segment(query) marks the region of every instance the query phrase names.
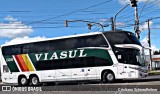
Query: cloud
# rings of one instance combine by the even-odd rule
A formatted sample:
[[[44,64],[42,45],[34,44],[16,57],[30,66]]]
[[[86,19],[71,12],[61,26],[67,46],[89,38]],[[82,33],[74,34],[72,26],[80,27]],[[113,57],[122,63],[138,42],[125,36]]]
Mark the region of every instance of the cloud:
[[[99,23],[103,25],[103,26],[107,26],[108,24],[106,23],[110,20],[108,19],[103,18],[99,20],[101,21]]]
[[[10,21],[17,21],[17,19],[12,17],[13,16],[8,16],[4,18],[5,20]]]
[[[15,38],[9,41],[6,41],[4,45],[10,45],[22,43],[31,42],[44,40],[49,38],[39,36],[37,37],[31,37],[33,38],[26,36],[22,37]]]
[[[130,0],[118,0],[120,3],[124,5],[125,4],[131,3],[130,2]]]
[[[148,41],[148,37],[145,37],[141,42],[144,47],[149,47]],[[151,52],[153,55],[154,51],[159,51],[159,50],[156,46],[152,44],[151,47],[152,52]],[[145,54],[148,55],[149,55],[149,50],[147,49],[145,49]]]
[[[33,33],[33,30],[31,26],[28,26],[24,24],[20,21],[19,21],[11,16],[8,16],[3,19],[8,21],[8,23],[0,22],[0,30],[1,34],[0,32],[0,38],[4,37],[5,38],[12,38],[19,37],[28,36],[32,31]]]
[[[144,31],[144,30],[148,29],[148,22],[146,22],[142,25],[140,25],[139,29],[140,27],[140,31]],[[150,26],[153,25],[153,22],[151,21],[149,22]]]
[[[109,19],[102,18],[101,20],[100,18],[100,23],[104,25],[108,20]]]
[[[123,22],[116,22],[116,26],[124,26],[126,24]]]

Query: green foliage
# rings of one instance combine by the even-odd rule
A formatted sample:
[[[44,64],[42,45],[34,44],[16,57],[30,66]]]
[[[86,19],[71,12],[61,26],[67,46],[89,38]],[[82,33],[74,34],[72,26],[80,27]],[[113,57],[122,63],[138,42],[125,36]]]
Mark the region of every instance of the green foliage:
[[[154,55],[159,55],[160,54],[160,50],[158,51],[154,51]]]

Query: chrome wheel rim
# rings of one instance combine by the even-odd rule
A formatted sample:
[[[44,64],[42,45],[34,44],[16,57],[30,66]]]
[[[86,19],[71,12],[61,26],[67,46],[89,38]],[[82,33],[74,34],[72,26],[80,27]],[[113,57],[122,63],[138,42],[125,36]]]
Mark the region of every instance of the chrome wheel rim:
[[[110,81],[112,81],[114,77],[113,76],[113,75],[109,73],[107,76],[107,79]]]
[[[38,81],[37,77],[33,77],[32,80],[32,84],[35,85],[39,82]]]
[[[24,85],[27,81],[27,79],[26,78],[22,78],[21,80],[21,84]]]

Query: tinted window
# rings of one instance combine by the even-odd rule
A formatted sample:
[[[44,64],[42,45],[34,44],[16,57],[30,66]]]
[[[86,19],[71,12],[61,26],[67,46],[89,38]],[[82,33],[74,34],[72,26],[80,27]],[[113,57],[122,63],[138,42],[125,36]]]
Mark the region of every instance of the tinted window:
[[[104,33],[104,34],[112,47],[114,47],[115,44],[132,44],[132,42],[125,33],[121,32],[108,32]]]
[[[42,70],[57,69],[62,69],[73,68],[88,67],[103,66],[108,66],[112,65],[111,61],[110,63],[109,60],[101,58],[91,57],[84,57],[82,58],[74,58],[70,59],[56,60],[40,61],[37,62],[36,67],[37,70]]]
[[[30,46],[28,47],[29,49],[29,53],[43,52],[49,51],[48,50],[49,45],[48,41],[44,41],[46,42],[39,42],[27,44],[24,44]]]
[[[81,37],[69,38],[56,40],[52,40],[40,42],[30,43],[17,45],[9,46],[2,47],[2,51],[3,55],[8,55],[25,54],[30,53],[47,52],[53,50],[59,50],[74,49],[84,47],[102,47],[100,46],[105,47],[103,46],[108,47],[108,45],[106,41],[102,35],[100,34],[98,35],[83,36]]]
[[[129,64],[134,65],[140,65],[139,61],[138,63],[137,61],[136,57],[137,59],[136,55],[137,57],[137,52],[140,52],[138,50],[126,48],[117,48],[116,52],[115,50],[115,54],[116,56],[118,61],[121,63]]]
[[[124,32],[126,31],[117,32],[114,31],[110,32],[105,32],[104,34],[107,39],[112,47],[114,47],[115,44],[136,44],[141,46],[141,44],[137,38],[134,34],[130,32]]]
[[[22,46],[20,44],[19,46],[13,45],[15,46],[10,46],[2,47],[2,54],[4,55],[8,55],[21,54],[22,52]]]
[[[71,49],[84,47],[83,41],[81,37],[76,37],[78,38],[70,38],[66,40],[65,41],[65,48],[67,49]]]
[[[102,35],[100,34],[101,35],[96,35],[83,37],[84,45],[87,47],[104,47],[102,46],[108,47],[108,45],[106,41]]]

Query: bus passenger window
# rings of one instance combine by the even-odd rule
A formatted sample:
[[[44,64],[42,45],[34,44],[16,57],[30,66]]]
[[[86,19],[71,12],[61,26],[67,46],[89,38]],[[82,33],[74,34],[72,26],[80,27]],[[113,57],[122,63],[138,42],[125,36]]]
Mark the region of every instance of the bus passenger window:
[[[9,69],[7,65],[3,65],[3,72],[5,73],[9,72]]]

